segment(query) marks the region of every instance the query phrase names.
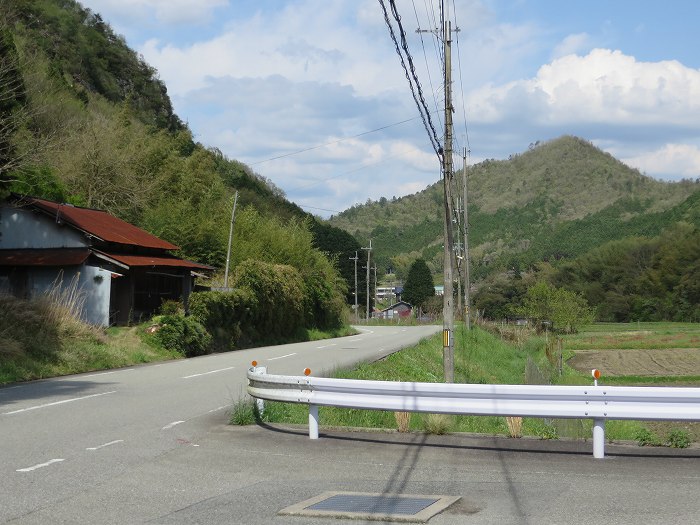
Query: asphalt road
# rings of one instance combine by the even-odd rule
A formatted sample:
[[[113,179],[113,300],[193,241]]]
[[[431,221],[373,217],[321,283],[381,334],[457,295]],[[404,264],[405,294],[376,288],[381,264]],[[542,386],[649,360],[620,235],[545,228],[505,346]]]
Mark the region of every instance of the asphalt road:
[[[97,521],[82,518],[80,505],[71,503],[83,493],[96,490],[113,479],[129,479],[133,470],[145,468],[162,455],[180,451],[182,442],[190,442],[206,434],[214,425],[226,424],[229,406],[245,394],[246,372],[253,358],[274,373],[301,375],[305,367],[310,367],[317,376],[336,368],[350,366],[358,362],[380,358],[438,331],[438,326],[384,327],[360,328],[361,335],[323,341],[253,349],[197,358],[14,385],[0,389],[0,523],[16,520],[28,523],[48,523],[45,513],[67,502],[71,511],[65,523],[123,522],[119,513]],[[134,523],[149,515],[145,508],[138,508]],[[153,483],[167,484],[172,476],[160,471],[163,478]],[[134,494],[141,491],[134,485]]]
[[[430,524],[653,523],[700,523],[700,450],[647,449],[634,446],[607,445],[604,461],[591,458],[591,443],[503,439],[465,435],[431,436],[416,434],[345,432],[322,428],[320,440],[309,440],[306,427],[234,427],[227,425],[229,405],[244,392],[245,371],[253,358],[274,373],[298,374],[308,365],[315,373],[384,355],[440,327],[406,328],[381,327],[354,338],[267,348],[13,386],[0,391],[0,523],[159,524],[299,524],[340,523],[332,519],[278,516],[278,510],[329,490],[364,492],[461,496],[460,502],[430,520]]]

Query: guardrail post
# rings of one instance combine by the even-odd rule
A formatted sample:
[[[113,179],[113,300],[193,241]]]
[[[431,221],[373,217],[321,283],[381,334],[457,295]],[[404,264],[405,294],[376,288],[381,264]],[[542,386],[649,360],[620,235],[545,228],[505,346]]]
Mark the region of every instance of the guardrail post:
[[[309,404],[309,435],[310,439],[318,439],[319,435],[318,406],[313,404]]]
[[[593,454],[594,458],[599,459],[604,458],[605,432],[605,419],[594,419],[593,434]]]
[[[255,401],[258,413],[261,417],[263,415],[265,407],[264,400],[260,398],[256,398]],[[267,374],[267,367],[261,367],[253,366],[254,373],[259,375],[263,375]]]

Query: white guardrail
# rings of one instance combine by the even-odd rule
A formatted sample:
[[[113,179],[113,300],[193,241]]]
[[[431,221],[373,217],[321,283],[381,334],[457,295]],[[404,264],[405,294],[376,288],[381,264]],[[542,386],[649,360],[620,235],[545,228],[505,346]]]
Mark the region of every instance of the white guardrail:
[[[318,405],[360,409],[468,415],[554,418],[593,419],[593,457],[604,458],[605,420],[643,420],[700,421],[700,388],[638,387],[600,386],[569,386],[423,383],[338,379],[307,376],[285,376],[268,374],[266,368],[253,366],[248,371],[248,393],[255,399],[309,404],[309,435],[311,439],[318,439]]]

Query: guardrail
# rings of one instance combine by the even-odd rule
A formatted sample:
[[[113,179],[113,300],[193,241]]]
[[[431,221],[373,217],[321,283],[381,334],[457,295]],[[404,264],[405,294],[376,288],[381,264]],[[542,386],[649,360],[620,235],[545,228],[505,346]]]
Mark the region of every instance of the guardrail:
[[[248,371],[248,393],[256,399],[309,404],[309,435],[311,439],[318,439],[318,405],[360,409],[468,415],[593,419],[593,457],[604,458],[605,420],[643,420],[700,421],[700,388],[638,387],[600,386],[596,384],[588,386],[502,385],[395,382],[323,378],[310,376],[310,370],[306,369],[306,376],[288,376],[268,374],[266,368],[253,366]]]

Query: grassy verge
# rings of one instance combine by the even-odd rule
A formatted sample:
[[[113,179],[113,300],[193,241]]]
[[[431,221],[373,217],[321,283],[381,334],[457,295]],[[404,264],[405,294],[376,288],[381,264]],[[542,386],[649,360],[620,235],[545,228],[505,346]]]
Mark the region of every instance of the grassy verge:
[[[17,382],[130,366],[139,364],[184,358],[182,353],[164,348],[153,335],[147,334],[145,329],[152,323],[129,327],[116,327],[105,330],[89,326],[77,320],[69,309],[48,299],[27,301],[0,294],[0,385]],[[355,330],[348,326],[330,332],[308,331],[309,341],[354,334]]]
[[[467,383],[505,384],[542,383],[590,385],[590,376],[564,365],[561,377],[555,366],[547,357],[545,338],[533,335],[508,337],[502,333],[493,333],[477,328],[468,331],[458,327],[455,349],[455,381]],[[416,346],[394,354],[378,362],[362,365],[355,370],[341,370],[332,375],[339,378],[397,381],[443,382],[442,353],[442,335],[438,334]],[[635,421],[607,421],[606,436],[608,440],[635,440],[641,444],[682,443],[677,432],[688,432],[688,426],[647,424]],[[321,425],[329,427],[350,427],[396,429],[399,425],[394,412],[345,409],[331,407],[319,407]],[[524,418],[520,431],[523,435],[551,439],[561,437],[590,439],[592,434],[592,420],[563,420]],[[506,418],[485,416],[449,416],[438,422],[437,428],[454,432],[467,432],[494,435],[513,435]],[[306,424],[308,420],[308,406],[288,403],[266,402],[264,414],[257,416],[267,422]],[[409,430],[434,432],[436,425],[434,415],[412,414],[408,426]],[[251,402],[243,401],[234,411],[233,424],[252,423],[255,419]],[[633,379],[617,378],[604,384],[639,384]],[[689,377],[677,382],[678,386],[685,385]],[[646,378],[635,378],[642,382]]]

